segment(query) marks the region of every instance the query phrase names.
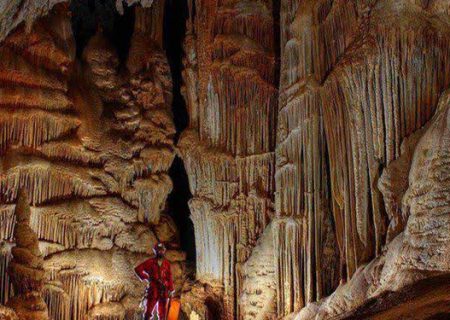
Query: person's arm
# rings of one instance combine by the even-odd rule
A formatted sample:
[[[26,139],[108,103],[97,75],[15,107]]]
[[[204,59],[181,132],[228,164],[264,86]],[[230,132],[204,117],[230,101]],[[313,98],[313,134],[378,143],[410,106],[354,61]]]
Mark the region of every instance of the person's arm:
[[[150,278],[149,275],[146,270],[148,269],[148,260],[145,261],[137,266],[134,270],[139,279],[143,281],[149,281]]]

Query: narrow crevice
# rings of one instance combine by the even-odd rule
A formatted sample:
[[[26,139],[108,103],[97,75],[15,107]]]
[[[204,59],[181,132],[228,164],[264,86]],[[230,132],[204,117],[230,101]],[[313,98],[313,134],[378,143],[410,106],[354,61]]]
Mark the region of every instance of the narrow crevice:
[[[274,50],[276,62],[275,69],[275,85],[277,86],[280,82],[281,55],[281,36],[280,21],[281,5],[281,1],[273,1],[272,13],[273,23],[274,45],[275,43]]]
[[[173,189],[168,198],[168,205],[169,213],[178,227],[180,238],[181,249],[186,252],[188,262],[195,263],[196,259],[195,240],[194,227],[190,217],[190,210],[188,204],[189,201],[192,197],[189,187],[188,177],[182,159],[177,156],[174,161],[169,171],[169,174],[173,183]]]
[[[184,99],[181,93],[182,80],[183,58],[183,43],[186,31],[186,20],[188,16],[188,6],[186,0],[167,0],[165,4],[164,17],[164,35],[163,33],[164,46],[171,72],[173,91],[172,112],[176,129],[175,142],[177,142],[182,131],[187,128],[189,121],[189,117]],[[194,227],[190,217],[190,212],[188,203],[192,196],[189,187],[188,177],[182,159],[177,156],[168,172],[173,182],[173,189],[168,198],[168,206],[169,212],[177,225],[180,235],[181,248],[186,252],[188,262],[195,264],[196,257]]]
[[[177,141],[182,131],[187,128],[189,121],[189,117],[184,99],[181,93],[182,80],[183,58],[183,43],[186,32],[186,22],[188,15],[188,6],[186,0],[167,0],[165,4],[164,17],[164,46],[170,67],[173,85],[173,96],[172,109],[176,131],[175,143]]]

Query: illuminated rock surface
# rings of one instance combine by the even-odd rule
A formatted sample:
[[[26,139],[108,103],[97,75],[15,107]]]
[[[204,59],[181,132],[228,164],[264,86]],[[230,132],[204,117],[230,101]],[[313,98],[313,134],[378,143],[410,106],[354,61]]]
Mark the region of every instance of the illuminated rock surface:
[[[246,275],[242,265],[251,257],[253,248],[274,214],[273,202],[275,163],[274,153],[275,147],[277,105],[275,41],[271,2],[241,1],[214,2],[210,1],[195,1],[197,15],[188,21],[185,43],[185,93],[190,119],[189,126],[182,135],[179,145],[188,176],[193,199],[189,202],[195,230],[197,257],[197,279],[201,282],[207,282],[222,286],[224,291],[223,301],[226,317],[232,318],[234,314],[239,314],[238,304]],[[189,2],[191,8],[195,5]]]
[[[19,226],[17,197],[18,189],[26,190],[31,206],[26,229],[34,235],[33,253],[42,252],[41,260],[27,261],[39,268],[39,288],[30,288],[41,294],[42,313],[54,320],[85,319],[136,319],[139,315],[139,303],[146,286],[135,277],[133,267],[153,254],[152,247],[160,240],[167,244],[177,289],[181,288],[185,274],[185,254],[179,251],[178,231],[166,209],[166,199],[173,186],[168,172],[174,157],[173,136],[175,132],[170,109],[172,96],[170,69],[161,47],[162,22],[160,12],[162,4],[146,9],[140,7],[135,9],[127,58],[124,62],[105,34],[99,31],[89,39],[80,56],[76,56],[76,46],[71,24],[68,4],[58,4],[45,17],[37,19],[28,33],[21,26],[11,32],[1,44],[0,82],[1,164],[0,188],[2,196],[1,215],[1,230],[2,242],[0,271],[1,303],[7,303],[16,311],[20,319],[45,319],[40,315],[33,314],[24,316],[23,305],[37,298],[29,294],[25,295],[17,290],[28,282],[22,279],[22,268],[15,261],[29,256],[21,251],[19,240],[14,230]]]
[[[20,319],[29,320],[35,319],[48,320],[48,315],[47,306],[42,296],[42,292],[45,281],[45,272],[43,266],[43,257],[39,249],[39,241],[37,236],[30,226],[30,218],[31,212],[28,201],[27,195],[24,189],[19,189],[15,211],[16,222],[14,230],[14,237],[16,245],[11,250],[12,257],[8,267],[8,274],[14,290],[14,295],[8,302],[8,306],[15,310]]]

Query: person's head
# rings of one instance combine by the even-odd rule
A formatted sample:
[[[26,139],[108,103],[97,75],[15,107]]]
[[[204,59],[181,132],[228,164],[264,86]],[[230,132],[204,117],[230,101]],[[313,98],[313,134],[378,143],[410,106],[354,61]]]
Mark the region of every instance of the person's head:
[[[164,257],[166,250],[166,249],[163,243],[158,243],[154,246],[153,250],[156,257],[160,258]]]

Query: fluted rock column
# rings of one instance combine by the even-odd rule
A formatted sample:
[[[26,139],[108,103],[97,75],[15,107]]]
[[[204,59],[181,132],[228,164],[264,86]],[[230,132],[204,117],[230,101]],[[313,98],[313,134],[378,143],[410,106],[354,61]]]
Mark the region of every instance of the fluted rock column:
[[[190,204],[196,235],[197,261],[197,277],[200,281],[218,284],[224,288],[226,309],[225,317],[231,318],[239,314],[238,305],[244,276],[241,266],[250,257],[253,248],[273,215],[275,127],[277,111],[276,67],[274,27],[272,2],[195,0],[189,2],[190,14],[185,45],[186,54],[184,75],[186,99],[190,118],[189,127],[183,134],[179,143],[180,152],[186,168],[193,197]]]
[[[15,295],[9,300],[8,305],[15,310],[21,320],[43,320],[48,319],[48,313],[47,306],[42,296],[42,291],[45,279],[45,272],[43,268],[44,259],[39,249],[39,243],[37,235],[30,227],[30,215],[31,213],[27,195],[23,188],[19,190],[15,212],[17,221],[14,231],[14,235],[16,242],[16,246],[12,248],[12,261],[10,262],[8,271],[14,290]]]

